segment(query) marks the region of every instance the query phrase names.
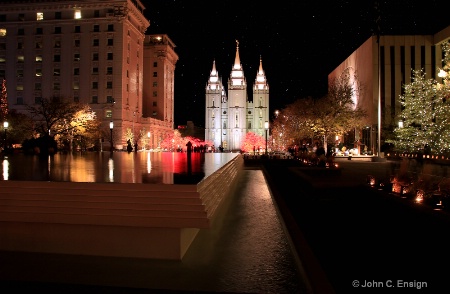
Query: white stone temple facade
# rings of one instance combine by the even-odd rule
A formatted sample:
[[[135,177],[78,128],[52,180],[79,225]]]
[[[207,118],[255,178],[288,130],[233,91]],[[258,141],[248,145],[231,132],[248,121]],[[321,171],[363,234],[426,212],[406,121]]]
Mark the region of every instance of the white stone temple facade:
[[[249,101],[247,83],[239,55],[239,42],[236,40],[236,54],[226,89],[217,70],[215,61],[213,61],[213,65],[206,88],[205,129],[205,141],[212,141],[215,147],[222,146],[225,150],[234,151],[239,151],[247,133],[252,132],[261,136],[265,136],[265,122],[269,122],[269,86],[262,65],[262,59],[260,58],[259,66],[256,76],[255,82],[252,88],[252,100]]]

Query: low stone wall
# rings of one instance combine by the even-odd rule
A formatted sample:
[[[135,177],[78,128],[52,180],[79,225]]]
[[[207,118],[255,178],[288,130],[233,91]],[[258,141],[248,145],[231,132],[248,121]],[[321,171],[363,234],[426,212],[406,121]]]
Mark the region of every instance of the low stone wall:
[[[239,155],[196,185],[135,184],[54,182],[32,181],[0,181],[0,250],[67,254],[164,259],[181,260],[200,229],[209,229],[213,224],[216,214],[233,190],[238,176],[243,166],[243,158]]]

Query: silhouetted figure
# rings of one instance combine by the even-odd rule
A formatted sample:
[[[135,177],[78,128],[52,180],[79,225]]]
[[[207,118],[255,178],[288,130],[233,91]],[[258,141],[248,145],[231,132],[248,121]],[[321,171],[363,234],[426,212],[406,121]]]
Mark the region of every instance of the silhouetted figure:
[[[127,151],[129,154],[132,150],[132,147],[131,142],[128,138],[127,143]]]

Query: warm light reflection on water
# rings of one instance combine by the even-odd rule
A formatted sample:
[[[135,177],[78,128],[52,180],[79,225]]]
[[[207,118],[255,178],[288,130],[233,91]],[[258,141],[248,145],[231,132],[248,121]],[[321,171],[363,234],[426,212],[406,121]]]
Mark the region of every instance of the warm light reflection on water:
[[[3,178],[4,180],[8,180],[9,178],[9,161],[7,160],[3,160],[2,164]]]
[[[80,182],[100,182],[167,184],[195,184],[222,166],[238,154],[236,153],[192,153],[190,162],[186,153],[161,152],[163,153],[145,152],[130,153],[124,152],[114,152],[111,158],[110,152],[87,152],[89,153],[56,154],[45,158],[33,155],[15,154],[2,158],[2,180],[25,181],[57,181]]]

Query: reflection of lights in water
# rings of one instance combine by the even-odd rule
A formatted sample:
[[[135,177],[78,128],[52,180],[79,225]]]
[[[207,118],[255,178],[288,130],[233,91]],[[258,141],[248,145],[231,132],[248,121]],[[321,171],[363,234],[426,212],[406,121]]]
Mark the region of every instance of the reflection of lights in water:
[[[47,163],[48,169],[48,175],[52,174],[51,173],[51,158],[49,154],[48,159],[48,165]],[[49,131],[50,133],[50,130]]]
[[[147,173],[150,174],[151,172],[152,167],[150,153],[147,153]]]
[[[7,159],[5,158],[7,158],[6,156],[2,163],[3,169],[3,178],[4,180],[8,180],[9,176],[9,163]]]
[[[109,158],[108,163],[109,178],[110,182],[114,182],[114,162],[112,158]]]

